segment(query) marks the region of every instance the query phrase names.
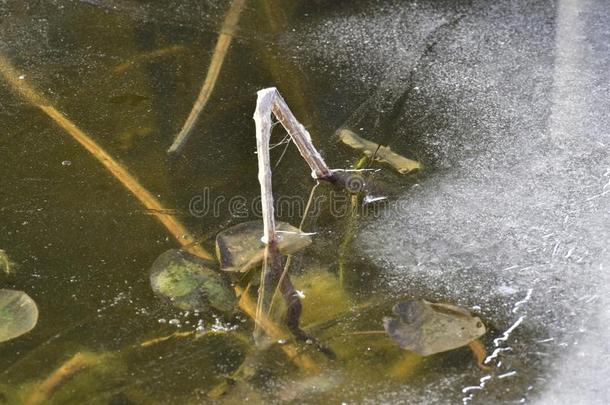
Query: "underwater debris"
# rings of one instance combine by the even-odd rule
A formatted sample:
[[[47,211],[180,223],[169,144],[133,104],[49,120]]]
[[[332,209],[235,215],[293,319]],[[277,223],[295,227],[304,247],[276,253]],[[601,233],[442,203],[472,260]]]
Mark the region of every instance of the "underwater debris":
[[[28,296],[25,292],[6,289],[0,289],[0,342],[4,342],[20,336],[32,330],[37,324],[39,314],[37,306],[33,299]]]
[[[150,275],[150,280],[153,291],[158,295],[168,300],[176,307],[182,310],[196,310],[204,312],[213,309],[229,315],[236,308],[237,300],[233,290],[225,277],[218,272],[213,270],[213,264],[189,253],[178,249],[170,249],[159,256],[152,265]]]
[[[145,126],[141,127],[137,127],[132,129],[126,130],[118,134],[117,138],[118,142],[118,146],[123,152],[127,152],[133,149],[136,144],[139,140],[143,139],[149,136],[153,133],[153,128],[150,126]]]
[[[170,156],[178,154],[184,146],[203,109],[207,103],[213,91],[231,42],[238,23],[241,12],[247,0],[233,0],[224,20],[210,63],[207,74],[195,103],[181,130],[177,135],[173,143],[167,151]]]
[[[141,64],[146,63],[184,52],[187,48],[183,45],[176,44],[166,47],[139,54],[131,59],[116,66],[113,70],[114,74],[123,74]]]
[[[338,136],[341,141],[354,149],[363,151],[364,154],[368,157],[374,156],[375,160],[388,164],[400,173],[405,174],[416,170],[420,170],[422,166],[419,162],[406,158],[392,151],[389,146],[382,146],[373,142],[362,138],[349,129],[344,128],[337,131]]]
[[[238,272],[243,273],[261,264],[264,258],[265,250],[265,246],[261,239],[263,232],[263,223],[260,221],[251,221],[236,225],[218,233],[216,239],[216,252],[220,265],[221,270],[229,272]],[[282,222],[278,222],[276,232],[280,233],[281,237],[278,244],[279,251],[283,254],[293,254],[303,249],[312,243],[311,237],[290,224]]]
[[[399,343],[400,347],[414,352],[422,356],[427,356],[465,346],[486,333],[485,326],[478,317],[473,316],[467,311],[454,305],[433,303],[423,300],[412,300],[399,303],[392,310],[397,317],[384,317],[384,329],[392,339]]]
[[[60,127],[66,131],[70,136],[90,153],[127,189],[159,220],[179,243],[192,253],[204,258],[213,259],[212,255],[195,242],[195,238],[179,220],[173,216],[166,214],[167,210],[156,197],[140,184],[134,176],[86,133],[82,130],[64,114],[56,108],[36,89],[24,80],[20,80],[20,73],[2,53],[0,53],[0,74],[16,94],[42,111]]]
[[[129,92],[116,95],[109,98],[109,102],[113,104],[122,105],[132,107],[134,107],[145,101],[149,100],[149,97],[140,94]]]
[[[0,249],[0,271],[2,271],[7,274],[11,274],[14,270],[15,265],[10,259],[8,255],[4,250]]]
[[[66,382],[71,379],[74,375],[87,368],[100,363],[104,356],[88,352],[78,352],[46,378],[33,392],[25,402],[26,405],[36,405],[46,403],[61,386]]]

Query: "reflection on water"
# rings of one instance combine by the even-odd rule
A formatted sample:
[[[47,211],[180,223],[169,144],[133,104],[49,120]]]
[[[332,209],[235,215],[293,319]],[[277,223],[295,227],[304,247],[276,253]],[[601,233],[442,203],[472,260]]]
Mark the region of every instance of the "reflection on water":
[[[383,332],[383,319],[400,300],[413,298],[440,301],[447,297],[414,282],[408,296],[396,296],[379,279],[379,269],[368,262],[350,242],[360,223],[358,215],[334,215],[327,199],[305,223],[305,230],[314,233],[313,244],[293,258],[293,281],[303,301],[302,327],[317,341],[294,343],[287,335],[261,353],[252,344],[253,321],[240,311],[223,316],[192,310],[181,311],[156,298],[149,285],[149,268],[160,254],[177,246],[150,210],[146,209],[68,134],[4,83],[1,87],[0,121],[4,136],[0,136],[0,246],[21,269],[0,273],[0,287],[28,291],[40,308],[39,326],[24,337],[0,344],[0,402],[96,403],[109,404],[221,401],[251,401],[361,402],[382,393],[385,401],[404,401],[405,386],[410,397],[437,402],[474,400],[490,380],[513,378],[517,393],[491,390],[488,398],[517,400],[541,371],[547,359],[529,360],[519,356],[519,348],[533,343],[533,334],[518,312],[530,297],[514,304],[514,325],[490,325],[482,341],[490,352],[485,363],[509,362],[512,371],[491,373],[480,370],[467,347],[425,357],[403,350]],[[43,2],[6,2],[0,5],[0,52],[24,73],[18,79],[27,82],[121,163],[211,252],[216,233],[257,217],[225,201],[255,201],[258,191],[253,115],[256,90],[276,85],[333,168],[355,165],[359,157],[331,136],[344,122],[367,130],[386,132],[376,139],[436,170],[436,155],[420,146],[417,121],[412,128],[399,118],[412,92],[371,91],[376,81],[328,70],[325,76],[315,64],[297,60],[299,31],[306,21],[317,22],[327,13],[342,16],[366,12],[369,3],[264,0],[246,3],[211,95],[181,154],[170,161],[165,153],[184,124],[202,85],[230,2],[99,0]],[[306,201],[313,183],[294,146],[284,151],[281,145],[272,152],[275,167],[274,192]],[[460,8],[445,7],[443,15],[415,24],[413,69],[430,53],[428,44],[440,40],[460,17]],[[429,175],[429,171],[403,177],[387,169],[374,173],[376,184],[393,197]],[[203,193],[222,199],[221,207],[193,215],[192,202]],[[300,211],[284,210],[279,219],[295,225],[301,222]],[[286,357],[286,344],[313,364]],[[407,135],[398,139],[393,132],[403,125]],[[316,192],[327,195],[335,191],[321,186]],[[540,349],[541,357],[551,357],[553,351]],[[514,346],[507,344],[515,335],[522,339]],[[344,86],[350,80],[361,85]]]

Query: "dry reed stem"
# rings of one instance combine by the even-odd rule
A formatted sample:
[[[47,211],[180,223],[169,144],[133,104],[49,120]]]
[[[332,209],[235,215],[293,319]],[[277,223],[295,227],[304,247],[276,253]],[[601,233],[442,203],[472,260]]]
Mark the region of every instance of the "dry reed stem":
[[[277,89],[272,87],[257,91],[257,103],[253,118],[255,122],[258,164],[258,175],[261,191],[261,201],[264,230],[262,240],[266,245],[265,258],[261,275],[261,283],[259,288],[258,301],[255,320],[257,324],[254,335],[255,339],[261,337],[259,319],[267,319],[272,301],[272,285],[277,271],[281,266],[278,245],[279,240],[276,231],[274,214],[272,184],[272,176],[269,146],[272,128],[271,115],[275,115],[292,139],[303,158],[313,171],[312,175],[317,179],[328,179],[332,178],[332,173],[313,144],[307,130],[297,121]],[[287,301],[288,312],[287,317],[294,329],[293,333],[298,330],[298,323],[301,309],[299,300],[292,293],[294,289],[288,277],[282,279],[280,285]]]
[[[242,10],[245,4],[246,0],[234,0],[231,5],[227,13],[220,32],[210,63],[207,74],[195,103],[181,130],[176,137],[173,143],[167,151],[168,154],[174,155],[180,152],[186,143],[191,132],[198,119],[201,112],[207,103],[213,91],[229,47],[232,41],[234,31],[237,25]]]
[[[166,210],[158,200],[147,190],[124,168],[84,132],[48,102],[45,98],[23,80],[20,79],[20,75],[4,55],[0,54],[0,73],[15,92],[28,102],[39,108],[94,156],[101,163],[165,226],[168,231],[184,249],[200,257],[210,260],[215,260],[213,256],[198,244],[183,224],[170,214],[165,214]],[[317,372],[318,368],[312,360],[305,355],[300,355],[295,347],[291,345],[283,345],[282,349],[300,369]],[[235,286],[235,292],[241,297],[239,304],[242,311],[254,319],[256,311],[256,304],[244,292],[241,287]],[[256,321],[272,336],[277,339],[284,338],[286,334],[266,316]]]

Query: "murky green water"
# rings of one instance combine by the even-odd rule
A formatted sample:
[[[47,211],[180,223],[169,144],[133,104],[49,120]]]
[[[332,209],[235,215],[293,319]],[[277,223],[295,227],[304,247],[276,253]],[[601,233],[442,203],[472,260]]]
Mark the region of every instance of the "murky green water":
[[[307,402],[358,402],[382,392],[390,394],[405,386],[427,387],[439,380],[439,390],[482,376],[467,348],[423,359],[399,349],[385,334],[353,335],[354,331],[381,331],[383,318],[402,297],[388,296],[377,282],[377,270],[347,246],[342,286],[340,282],[338,248],[349,229],[347,216],[332,216],[330,204],[325,202],[306,224],[308,231],[318,232],[311,247],[296,259],[295,284],[305,292],[303,326],[337,355],[331,360],[308,344],[296,344],[321,367],[321,374],[304,374],[275,346],[257,355],[251,341],[252,321],[242,314],[223,320],[181,312],[159,301],[151,292],[148,276],[150,266],[161,253],[176,246],[171,236],[139,202],[66,132],[4,85],[0,86],[0,168],[0,245],[20,267],[14,274],[0,274],[0,287],[26,291],[38,304],[41,316],[36,329],[22,337],[0,345],[0,403],[24,402],[39,383],[78,352],[89,353],[92,363],[60,386],[52,396],[51,403],[196,403],[210,400],[208,394],[247,359],[257,366],[257,374],[246,384],[237,384],[218,400],[236,404],[244,399]],[[164,154],[189,113],[202,81],[227,7],[226,2],[170,2],[91,0],[84,1],[8,2],[0,3],[1,52],[26,75],[22,79],[40,90],[53,104],[133,173],[155,195],[212,251],[216,232],[256,216],[229,199],[241,195],[248,206],[258,195],[253,113],[257,89],[277,85],[332,167],[348,167],[358,158],[330,136],[366,98],[366,94],[341,94],[336,101],[328,100],[330,82],[292,61],[279,39],[300,14],[315,15],[321,9],[343,5],[283,2],[284,12],[275,11],[272,25],[264,1],[248,2],[214,92],[181,157],[170,163]],[[307,168],[292,145],[275,171],[275,193],[306,199],[313,185]],[[417,176],[399,177],[387,169],[376,176],[391,196],[417,181]],[[196,338],[185,335],[142,348],[141,342],[179,332],[194,331],[201,321],[208,332],[219,321],[224,331]],[[215,210],[191,212],[194,199],[224,197]],[[400,139],[399,148],[418,157],[416,133],[412,139]],[[279,218],[296,225],[301,221],[300,212],[282,211]],[[446,399],[460,401],[462,394],[458,389]],[[274,163],[282,153],[282,146],[273,150]],[[332,189],[322,186],[317,193],[328,196]],[[158,49],[168,50],[160,56],[146,57]],[[334,319],[326,328],[313,326]],[[494,329],[484,341],[490,347]]]

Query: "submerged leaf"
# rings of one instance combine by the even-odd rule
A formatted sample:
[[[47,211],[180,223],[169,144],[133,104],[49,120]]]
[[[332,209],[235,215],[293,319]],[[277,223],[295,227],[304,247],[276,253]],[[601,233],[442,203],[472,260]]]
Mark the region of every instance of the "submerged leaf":
[[[11,340],[28,332],[36,326],[38,319],[38,309],[35,303],[25,292],[6,289],[0,289],[0,342]]]
[[[216,238],[216,253],[220,263],[221,270],[231,272],[245,272],[259,265],[263,260],[264,256],[265,246],[261,240],[263,233],[263,225],[262,221],[252,221],[238,224],[219,233]],[[282,222],[278,222],[276,226],[280,239],[278,246],[281,253],[286,254],[293,254],[311,244],[311,237],[290,224]]]
[[[189,253],[178,249],[172,249],[161,254],[153,264],[150,273],[150,280],[153,291],[158,295],[167,299],[176,307],[183,310],[197,310],[204,311],[212,308],[227,313],[232,312],[237,302],[234,292],[229,283],[223,275],[213,269],[213,264]]]
[[[342,142],[351,147],[357,150],[362,150],[367,157],[375,156],[375,160],[386,163],[390,165],[401,174],[405,174],[415,170],[421,169],[421,164],[418,162],[404,157],[396,153],[388,146],[382,146],[378,144],[360,137],[350,130],[346,128],[339,130],[338,135]]]
[[[478,317],[473,316],[467,311],[454,305],[433,303],[423,300],[404,301],[394,306],[393,311],[397,318],[388,317],[384,318],[384,326],[387,333],[403,348],[414,352],[420,355],[425,356],[458,348],[468,344],[472,341],[485,334],[486,328]]]

